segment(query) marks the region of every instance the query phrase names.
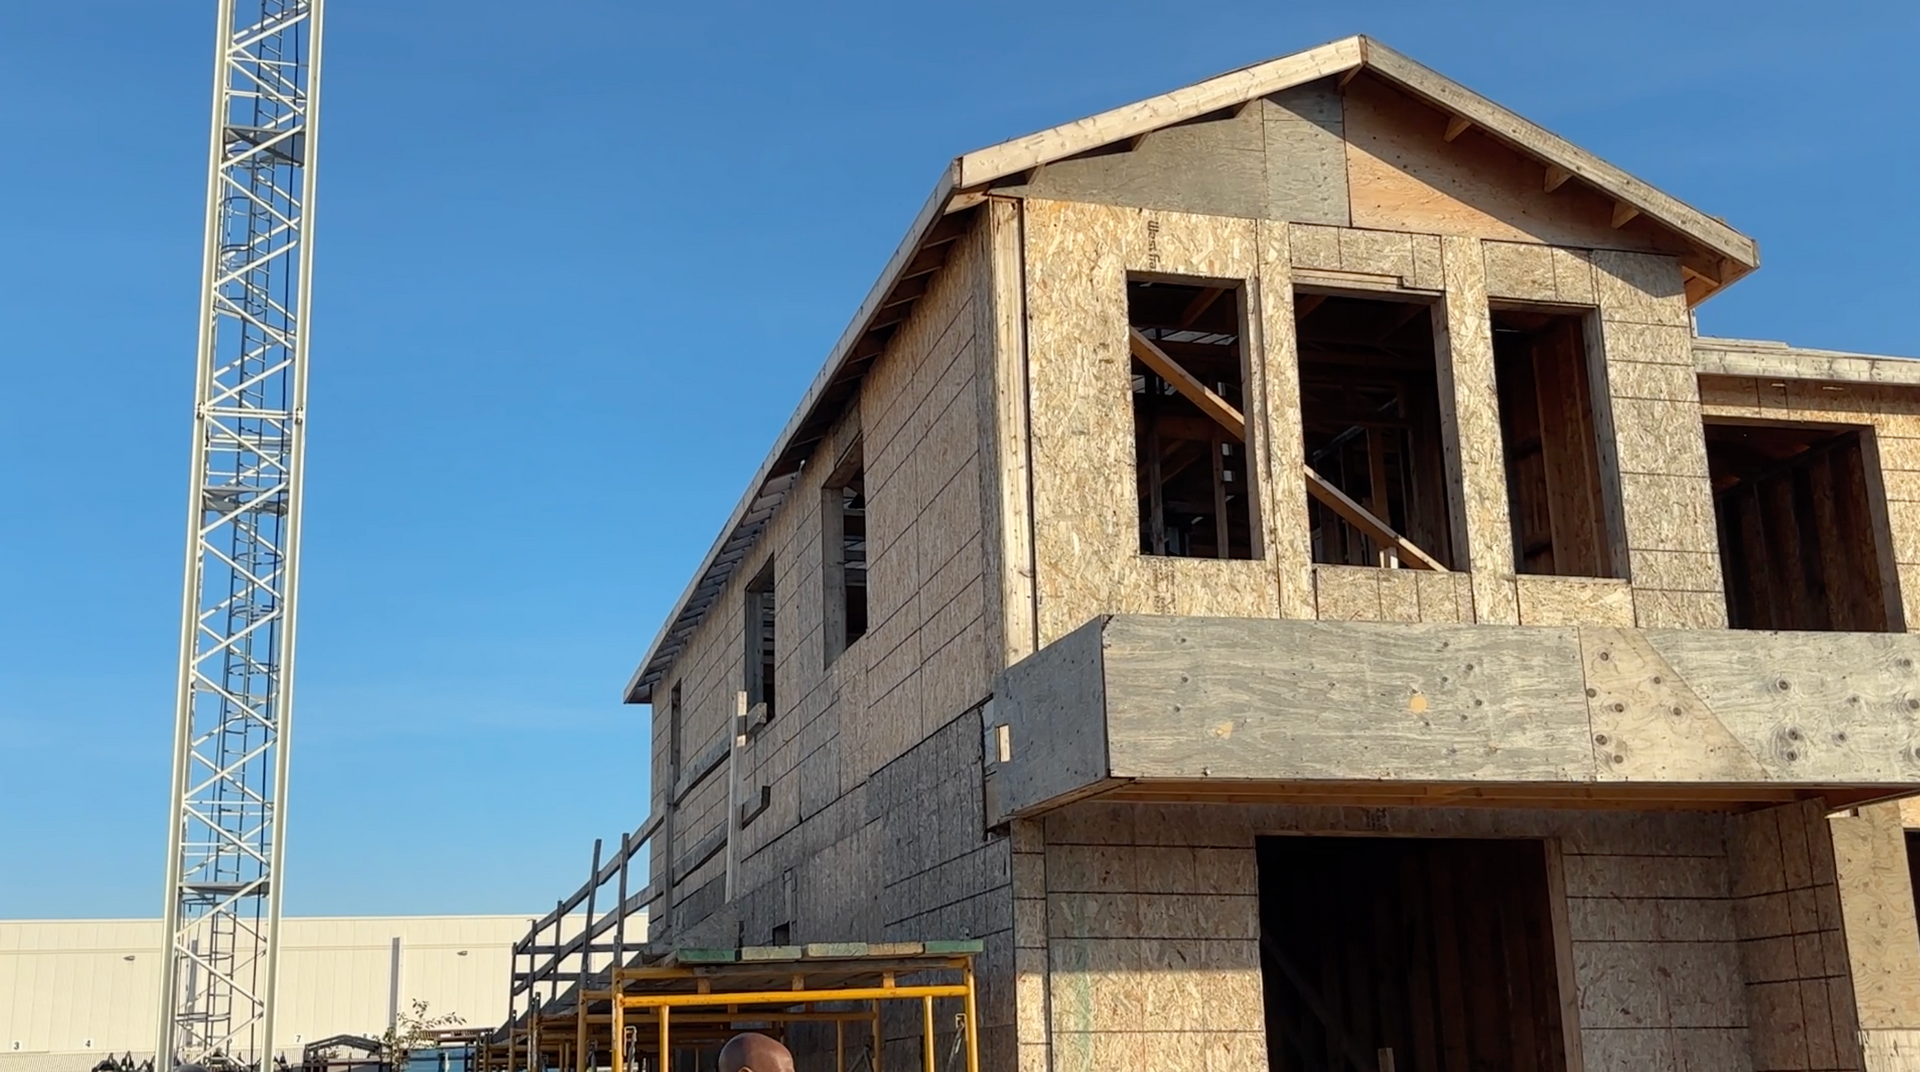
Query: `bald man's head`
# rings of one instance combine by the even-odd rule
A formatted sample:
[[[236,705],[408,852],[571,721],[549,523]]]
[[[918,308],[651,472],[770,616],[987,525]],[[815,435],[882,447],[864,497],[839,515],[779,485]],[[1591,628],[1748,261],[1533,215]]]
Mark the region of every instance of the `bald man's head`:
[[[767,1036],[755,1033],[743,1033],[732,1038],[722,1047],[717,1060],[718,1072],[795,1072],[792,1054],[783,1044]]]

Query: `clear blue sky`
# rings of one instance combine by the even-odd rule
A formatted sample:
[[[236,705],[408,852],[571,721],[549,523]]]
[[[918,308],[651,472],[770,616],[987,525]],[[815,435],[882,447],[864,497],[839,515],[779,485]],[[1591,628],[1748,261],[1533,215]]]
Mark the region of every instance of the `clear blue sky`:
[[[1702,309],[1704,331],[1868,351],[1920,354],[1916,118],[1920,9],[1911,4],[1607,3],[992,2],[964,5],[333,0],[329,14],[305,570],[287,909],[300,914],[540,911],[583,878],[591,840],[637,824],[647,804],[646,710],[619,704],[621,684],[948,157],[1353,31],[1371,33],[1758,238],[1767,266]],[[0,917],[157,915],[161,893],[213,2],[46,4],[12,0],[0,8],[0,749]]]

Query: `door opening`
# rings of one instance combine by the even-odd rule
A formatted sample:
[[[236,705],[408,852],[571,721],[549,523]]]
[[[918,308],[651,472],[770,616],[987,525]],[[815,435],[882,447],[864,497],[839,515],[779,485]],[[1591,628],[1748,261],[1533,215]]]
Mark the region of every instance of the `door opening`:
[[[1459,840],[1356,837],[1269,837],[1258,842],[1262,966],[1270,1069],[1282,1072],[1566,1072],[1565,1045],[1543,842],[1523,840]]]

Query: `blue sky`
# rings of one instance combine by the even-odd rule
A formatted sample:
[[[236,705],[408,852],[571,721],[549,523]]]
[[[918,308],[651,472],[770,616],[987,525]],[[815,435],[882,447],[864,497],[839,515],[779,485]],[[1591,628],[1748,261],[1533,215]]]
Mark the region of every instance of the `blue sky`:
[[[980,3],[969,5],[334,0],[329,12],[298,707],[286,909],[299,914],[540,911],[582,878],[591,840],[638,824],[647,804],[646,711],[617,702],[626,676],[945,161],[957,153],[1349,33],[1369,32],[1758,238],[1767,266],[1701,310],[1705,332],[1914,355],[1920,207],[1906,178],[1920,163],[1920,68],[1894,60],[1920,46],[1920,8],[1910,4],[1543,3]],[[10,3],[0,13],[0,652],[0,918],[156,915],[160,909],[213,3]]]

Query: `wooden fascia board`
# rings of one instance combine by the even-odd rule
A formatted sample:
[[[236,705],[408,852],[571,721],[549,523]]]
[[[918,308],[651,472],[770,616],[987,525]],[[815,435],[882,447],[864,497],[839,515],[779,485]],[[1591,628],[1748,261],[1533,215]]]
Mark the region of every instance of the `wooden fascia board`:
[[[1692,341],[1697,374],[1759,379],[1765,381],[1791,380],[1879,386],[1920,387],[1920,359],[1797,348],[1773,342],[1702,337]]]
[[[1459,117],[1466,118],[1487,133],[1549,164],[1559,166],[1593,187],[1750,270],[1760,264],[1757,244],[1750,238],[1610,164],[1591,153],[1377,41],[1362,39],[1365,68],[1391,83]]]
[[[1036,167],[1358,67],[1363,60],[1362,37],[1354,36],[1234,71],[1151,98],[965,154],[957,162],[956,185],[961,189],[973,189]]]
[[[946,213],[958,185],[960,162],[955,160],[943,171],[930,197],[921,207],[901,244],[896,249],[799,403],[674,607],[661,626],[642,661],[634,671],[622,693],[624,703],[651,703],[651,696],[642,692],[644,681],[677,624],[687,612],[732,535],[743,524],[772,476],[775,466],[829,388],[919,249],[923,240]]]

